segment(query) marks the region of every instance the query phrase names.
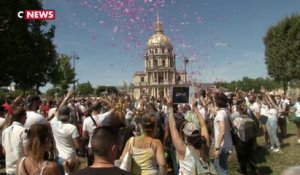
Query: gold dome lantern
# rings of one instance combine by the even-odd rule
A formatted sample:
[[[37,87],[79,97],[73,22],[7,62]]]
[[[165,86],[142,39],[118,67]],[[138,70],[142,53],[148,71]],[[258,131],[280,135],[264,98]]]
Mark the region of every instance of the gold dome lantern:
[[[157,16],[157,20],[155,26],[155,34],[153,36],[152,35],[148,41],[147,48],[152,47],[172,47],[172,45],[170,41],[169,37],[163,34],[163,25],[159,18],[159,13]]]

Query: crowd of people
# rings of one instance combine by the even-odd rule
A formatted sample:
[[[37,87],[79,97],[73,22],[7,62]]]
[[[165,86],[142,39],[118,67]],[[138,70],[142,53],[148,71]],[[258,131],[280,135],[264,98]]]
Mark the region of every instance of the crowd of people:
[[[219,175],[231,174],[228,168],[228,159],[232,152],[236,152],[240,174],[245,175],[250,173],[261,174],[257,168],[254,153],[259,147],[263,146],[276,154],[282,153],[280,142],[287,134],[287,124],[289,113],[294,112],[296,116],[294,121],[296,125],[300,144],[300,96],[293,106],[291,100],[283,96],[274,96],[262,87],[260,93],[237,91],[226,95],[214,86],[199,95],[189,104],[174,104],[171,98],[154,98],[144,94],[137,100],[131,95],[121,95],[113,94],[95,98],[74,98],[71,91],[61,100],[44,100],[34,94],[25,98],[21,95],[12,101],[7,101],[2,105],[0,121],[1,133],[2,156],[5,160],[6,175],[47,175],[83,174],[150,175],[163,175],[167,174],[182,175],[198,175],[202,174]],[[293,175],[299,173],[299,167],[294,167],[285,171],[283,175]],[[260,134],[264,135],[266,145],[259,145],[256,139]],[[86,161],[82,162],[79,157],[86,157]]]

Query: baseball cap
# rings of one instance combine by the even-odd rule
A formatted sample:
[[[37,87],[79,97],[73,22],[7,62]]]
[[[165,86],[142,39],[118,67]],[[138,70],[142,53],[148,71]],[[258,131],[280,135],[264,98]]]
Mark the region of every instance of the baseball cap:
[[[192,122],[187,122],[184,126],[183,130],[182,128],[184,134],[187,136],[191,137],[200,136],[200,132],[196,124]]]
[[[69,119],[70,109],[67,105],[65,105],[61,106],[58,110],[58,120],[68,120]]]

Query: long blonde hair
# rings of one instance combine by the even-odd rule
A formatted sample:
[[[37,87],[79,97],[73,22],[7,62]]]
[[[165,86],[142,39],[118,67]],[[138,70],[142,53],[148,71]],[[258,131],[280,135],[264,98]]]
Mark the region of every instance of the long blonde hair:
[[[45,150],[41,148],[45,147],[49,142],[49,139],[51,139],[50,134],[50,129],[48,125],[44,124],[38,124],[31,126],[31,128],[30,129],[26,131],[28,136],[29,142],[28,144],[29,156],[31,156],[35,162],[39,162],[43,160],[45,151]]]

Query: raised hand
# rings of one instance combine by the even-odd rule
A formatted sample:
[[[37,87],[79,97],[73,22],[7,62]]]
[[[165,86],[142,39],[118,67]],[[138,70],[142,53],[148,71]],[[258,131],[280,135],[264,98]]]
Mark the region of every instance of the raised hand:
[[[266,88],[265,90],[264,86],[261,86],[261,93],[264,93],[262,94],[266,93]]]

